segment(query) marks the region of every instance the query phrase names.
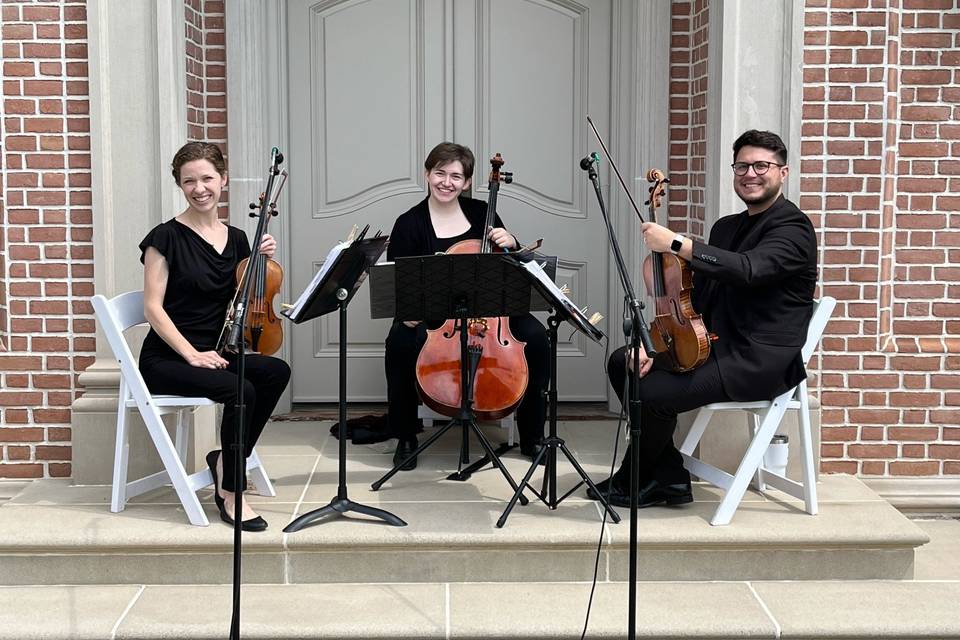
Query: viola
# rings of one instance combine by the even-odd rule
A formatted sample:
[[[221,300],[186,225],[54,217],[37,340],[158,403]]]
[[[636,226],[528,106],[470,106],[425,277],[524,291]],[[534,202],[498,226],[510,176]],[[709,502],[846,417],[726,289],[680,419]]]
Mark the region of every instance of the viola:
[[[711,342],[718,338],[708,331],[700,315],[694,309],[691,298],[693,287],[692,272],[687,261],[671,253],[652,252],[644,261],[643,272],[648,293],[654,297],[656,316],[650,327],[650,333],[657,360],[676,372],[689,371],[703,364],[709,356]],[[660,199],[665,192],[664,185],[669,181],[659,169],[651,169],[647,175],[648,181],[654,184],[649,188],[650,198],[647,203],[652,222],[656,222],[655,213],[660,204]],[[591,118],[587,119],[628,200],[641,222],[645,221],[642,214]]]
[[[460,330],[468,332],[468,349],[480,349],[480,357],[473,384],[473,409],[478,419],[495,420],[510,414],[522,401],[528,382],[528,367],[524,353],[525,343],[517,340],[510,330],[508,317],[490,317],[486,318],[468,318],[465,327],[461,327],[459,318],[447,320],[440,328],[428,331],[427,339],[419,354],[416,367],[416,384],[423,402],[441,415],[454,417],[460,409],[462,388]],[[498,152],[490,161],[492,168],[489,179],[489,194],[483,240],[464,240],[450,247],[446,253],[488,253],[492,250],[501,250],[488,239],[487,232],[494,225],[497,195],[501,181],[509,184],[513,174],[499,171],[505,162]]]
[[[643,269],[645,284],[655,301],[655,318],[651,324],[650,334],[656,353],[655,359],[661,359],[668,367],[677,372],[689,371],[703,364],[709,356],[711,340],[716,338],[708,332],[701,316],[695,312],[691,299],[693,284],[692,272],[687,261],[672,253],[651,252],[644,260]],[[659,206],[667,180],[659,169],[650,169],[647,174],[647,181],[652,183],[648,204],[650,220],[656,223],[656,210]]]

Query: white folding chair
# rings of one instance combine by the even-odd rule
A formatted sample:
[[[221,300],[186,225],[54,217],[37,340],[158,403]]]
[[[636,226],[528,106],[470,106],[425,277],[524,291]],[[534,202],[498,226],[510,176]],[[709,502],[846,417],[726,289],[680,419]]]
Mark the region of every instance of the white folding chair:
[[[806,379],[792,389],[769,401],[712,403],[701,408],[680,449],[687,469],[695,476],[724,490],[724,495],[711,521],[712,525],[728,525],[753,478],[759,490],[763,492],[768,484],[794,497],[804,500],[806,512],[812,515],[817,513],[816,481]],[[693,456],[696,449],[714,412],[731,410],[748,411],[752,438],[734,476]],[[802,457],[803,481],[797,482],[763,467],[764,455],[787,410],[797,410]],[[804,363],[808,362],[817,346],[836,305],[836,300],[831,297],[824,297],[816,303],[802,351]]]
[[[418,418],[423,421],[424,427],[428,428],[432,427],[435,420],[448,421],[452,418],[440,414],[425,404],[420,404],[418,407]],[[515,439],[515,413],[511,413],[498,421],[500,428],[507,430],[508,436],[508,445],[513,446]]]
[[[145,323],[142,291],[131,291],[109,299],[99,294],[92,297],[94,309],[112,351],[120,366],[121,377],[119,393],[111,504],[111,512],[123,511],[128,499],[166,484],[172,484],[191,524],[206,527],[209,523],[195,492],[210,485],[214,482],[208,469],[187,475],[184,464],[186,459],[188,430],[187,413],[195,411],[198,406],[215,405],[214,401],[207,398],[166,395],[152,395],[147,388],[137,366],[123,332],[131,327]],[[131,409],[137,409],[141,415],[162,462],[164,470],[133,481],[127,479],[129,453],[128,415]],[[255,450],[246,463],[260,495],[275,496],[275,491]],[[160,416],[177,413],[176,442],[172,442]]]

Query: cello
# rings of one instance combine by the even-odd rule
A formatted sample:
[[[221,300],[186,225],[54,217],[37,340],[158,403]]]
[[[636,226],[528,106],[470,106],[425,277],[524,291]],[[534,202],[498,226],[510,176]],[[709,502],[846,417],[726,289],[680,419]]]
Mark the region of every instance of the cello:
[[[496,420],[514,411],[523,398],[528,384],[528,370],[524,350],[525,343],[517,340],[510,330],[508,317],[467,318],[468,349],[481,351],[473,385],[473,410],[479,420]],[[427,339],[419,354],[416,367],[416,383],[423,403],[442,415],[453,417],[460,411],[462,390],[461,371],[460,319],[448,319],[440,328],[427,331]],[[513,174],[499,171],[505,162],[498,152],[490,161],[489,191],[483,239],[463,240],[450,247],[446,253],[488,253],[495,248],[487,234],[495,222],[497,194],[501,182],[510,183]]]

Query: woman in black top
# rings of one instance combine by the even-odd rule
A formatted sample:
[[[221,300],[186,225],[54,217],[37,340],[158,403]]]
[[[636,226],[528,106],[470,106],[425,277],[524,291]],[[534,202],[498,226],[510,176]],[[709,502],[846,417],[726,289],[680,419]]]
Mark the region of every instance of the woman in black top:
[[[474,156],[468,147],[446,142],[436,146],[424,161],[429,196],[399,217],[391,231],[387,260],[410,256],[429,255],[444,251],[460,240],[482,238],[485,231],[491,241],[508,250],[520,248],[517,239],[504,229],[499,214],[495,218],[494,229],[484,230],[487,203],[461,195],[470,186],[474,165]],[[396,465],[417,448],[417,393],[415,379],[416,360],[426,337],[426,328],[420,322],[394,321],[386,341],[385,366],[388,389],[389,417],[391,431],[400,437],[394,460]],[[518,340],[527,343],[524,349],[529,371],[528,387],[516,413],[521,451],[526,456],[533,457],[543,436],[545,413],[545,395],[549,372],[549,349],[544,326],[530,314],[510,318],[510,329]],[[417,467],[415,458],[402,469],[409,470]]]
[[[139,364],[146,385],[153,393],[205,397],[224,404],[221,437],[223,456],[219,449],[206,455],[216,486],[215,498],[222,520],[232,525],[234,514],[234,457],[229,446],[236,441],[236,358],[231,355],[221,356],[214,350],[235,290],[235,269],[240,260],[250,255],[249,241],[242,230],[219,222],[217,210],[221,191],[227,182],[224,159],[218,147],[210,143],[192,142],[179,149],[172,162],[173,175],[189,204],[181,214],[151,230],[140,244],[144,269],[144,311],[151,328],[143,344]],[[245,455],[249,456],[289,379],[291,369],[280,359],[250,353],[245,359]],[[268,524],[243,500],[242,527],[248,531],[263,531]],[[265,233],[259,250],[269,257],[275,253],[276,240]]]

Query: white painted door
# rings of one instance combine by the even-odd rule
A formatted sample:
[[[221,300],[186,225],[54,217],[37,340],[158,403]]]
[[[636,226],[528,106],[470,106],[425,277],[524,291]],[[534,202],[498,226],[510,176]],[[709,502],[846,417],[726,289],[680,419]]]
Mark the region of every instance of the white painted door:
[[[394,218],[425,196],[422,161],[431,147],[447,139],[471,146],[477,157],[473,196],[486,199],[490,156],[501,153],[515,182],[500,189],[498,209],[507,226],[523,240],[544,237],[544,252],[560,257],[558,281],[569,284],[574,300],[595,310],[607,309],[608,254],[603,224],[590,186],[577,161],[594,146],[585,124],[586,113],[605,121],[610,111],[610,0],[359,0],[328,1],[294,0],[287,5],[290,104],[291,284],[295,294],[304,288],[331,244],[343,238],[354,224],[389,233]],[[337,394],[338,319],[332,315],[292,329],[292,402],[335,401]],[[349,306],[348,395],[353,402],[384,399],[383,344],[390,322],[370,319],[367,284]],[[605,400],[608,395],[601,348],[563,326],[560,331],[559,392],[565,400]]]

